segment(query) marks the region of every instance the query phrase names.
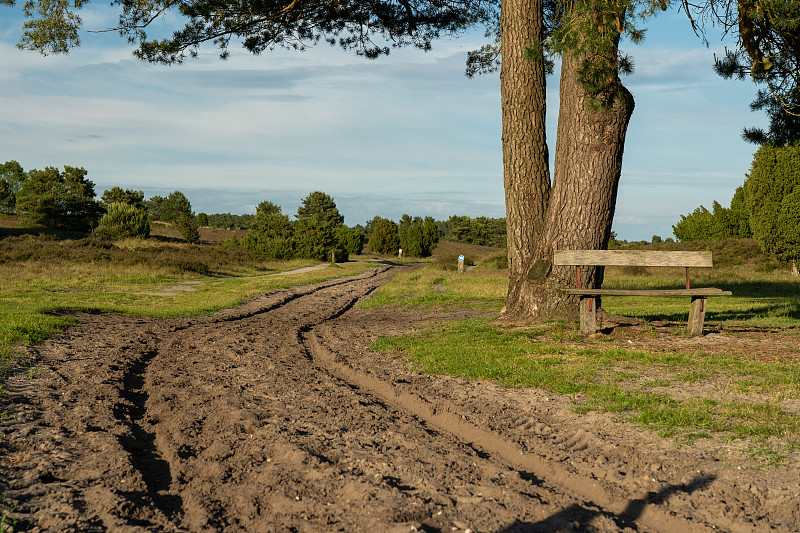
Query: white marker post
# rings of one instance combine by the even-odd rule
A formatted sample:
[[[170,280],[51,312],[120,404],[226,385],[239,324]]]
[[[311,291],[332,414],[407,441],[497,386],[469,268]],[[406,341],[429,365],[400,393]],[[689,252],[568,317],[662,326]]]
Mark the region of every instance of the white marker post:
[[[398,258],[402,258],[403,256],[403,251],[401,247],[398,252]]]
[[[458,272],[460,273],[464,273],[464,255],[459,255],[458,258]]]

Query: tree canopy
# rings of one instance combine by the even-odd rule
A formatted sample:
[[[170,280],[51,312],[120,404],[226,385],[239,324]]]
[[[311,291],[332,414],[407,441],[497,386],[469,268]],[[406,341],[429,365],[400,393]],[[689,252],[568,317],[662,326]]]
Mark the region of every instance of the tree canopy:
[[[722,77],[743,79],[749,77],[767,89],[760,89],[750,109],[765,111],[771,124],[767,130],[759,128],[744,128],[743,137],[748,141],[759,145],[769,143],[778,146],[787,146],[800,139],[800,2],[793,0],[704,0],[697,4],[682,0],[687,13],[695,13],[700,22],[708,21],[717,26],[722,26],[724,33],[737,32],[737,47],[726,50],[724,57],[717,59],[715,68]],[[695,24],[696,29],[702,30],[702,26]]]
[[[57,167],[47,167],[43,170],[31,170],[19,191],[17,197],[16,209],[22,221],[28,225],[67,229],[78,231],[86,231],[95,226],[103,212],[103,208],[95,199],[94,183],[86,178],[87,172],[84,168],[65,165],[62,173]]]
[[[230,39],[241,40],[246,49],[256,54],[278,47],[302,49],[321,40],[371,58],[389,53],[390,48],[409,45],[425,50],[429,49],[433,40],[444,34],[454,34],[473,25],[495,7],[495,3],[484,0],[345,0],[334,2],[322,0],[199,0],[189,3],[166,0],[151,0],[140,2],[125,0],[112,0],[111,5],[120,6],[119,25],[114,29],[138,46],[134,53],[139,58],[154,62],[173,63],[196,54],[199,45],[209,41],[219,48],[222,57],[227,57]],[[24,5],[26,20],[19,46],[25,49],[37,50],[45,54],[62,53],[79,44],[78,30],[81,24],[80,10],[89,1],[61,2],[31,0]],[[186,19],[183,27],[174,31],[171,37],[156,40],[148,36],[148,26],[158,17],[167,13]],[[0,0],[4,4],[14,5],[16,0]]]

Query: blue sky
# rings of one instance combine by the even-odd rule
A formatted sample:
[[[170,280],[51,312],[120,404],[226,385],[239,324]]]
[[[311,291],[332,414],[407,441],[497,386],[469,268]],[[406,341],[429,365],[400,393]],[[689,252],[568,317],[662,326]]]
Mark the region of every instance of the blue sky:
[[[171,68],[135,61],[126,42],[112,34],[82,34],[82,46],[65,56],[44,56],[14,48],[20,34],[19,8],[0,7],[0,162],[15,159],[27,170],[65,164],[85,167],[99,194],[115,185],[144,191],[147,197],[183,190],[196,212],[252,213],[260,201],[271,200],[292,216],[305,195],[319,189],[333,196],[348,225],[363,223],[377,214],[397,220],[404,213],[445,219],[453,214],[504,217],[499,82],[497,74],[470,80],[463,75],[466,52],[483,44],[481,32],[436,42],[433,51],[400,50],[373,62],[325,45],[303,52],[278,51],[255,57],[234,46],[229,61],[220,61],[213,47],[202,49],[199,58]],[[667,13],[649,23],[645,45],[625,47],[635,60],[636,72],[625,80],[637,103],[629,128],[614,229],[621,238],[633,240],[672,236],[672,225],[700,204],[710,207],[714,199],[726,206],[749,169],[755,147],[740,140],[742,127],[765,124],[765,118],[748,110],[757,88],[750,82],[723,81],[712,72],[714,53],[720,54],[724,46],[712,32],[709,49],[693,34],[683,14]],[[548,79],[548,139],[554,151],[558,95],[558,75]],[[90,5],[83,11],[84,28],[103,29],[115,22],[108,8]]]

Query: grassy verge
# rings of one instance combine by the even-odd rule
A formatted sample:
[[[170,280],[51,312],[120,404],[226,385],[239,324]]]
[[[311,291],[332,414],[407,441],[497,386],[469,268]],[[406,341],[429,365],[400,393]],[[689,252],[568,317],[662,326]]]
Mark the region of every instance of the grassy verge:
[[[576,324],[557,322],[509,327],[485,318],[434,324],[412,335],[380,339],[374,343],[374,350],[401,350],[421,372],[489,379],[510,387],[533,387],[568,396],[576,412],[612,412],[621,420],[636,423],[686,443],[702,438],[743,439],[761,464],[775,465],[800,448],[800,418],[785,406],[800,398],[800,352],[772,355],[766,361],[755,353],[718,353],[696,348],[676,348],[677,344],[658,345],[655,330],[652,348],[631,349],[608,339],[582,340]],[[800,328],[800,283],[786,272],[731,263],[693,277],[693,286],[713,286],[734,291],[735,296],[711,299],[706,321],[721,326],[772,327],[777,340],[797,335]],[[497,312],[503,305],[507,281],[506,272],[478,259],[476,268],[462,275],[433,265],[402,274],[378,291],[370,304],[405,307],[472,308]],[[606,298],[603,307],[615,313],[652,320],[685,321],[689,310],[686,298]],[[605,287],[679,287],[685,282],[683,270],[651,269],[646,272],[608,268]]]

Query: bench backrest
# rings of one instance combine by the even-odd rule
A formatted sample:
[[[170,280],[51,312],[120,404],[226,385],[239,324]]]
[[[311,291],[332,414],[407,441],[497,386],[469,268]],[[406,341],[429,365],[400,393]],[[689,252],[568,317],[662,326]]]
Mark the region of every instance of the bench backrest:
[[[553,264],[564,266],[568,265],[619,266],[675,267],[713,267],[712,251],[653,251],[631,250],[555,250]]]

